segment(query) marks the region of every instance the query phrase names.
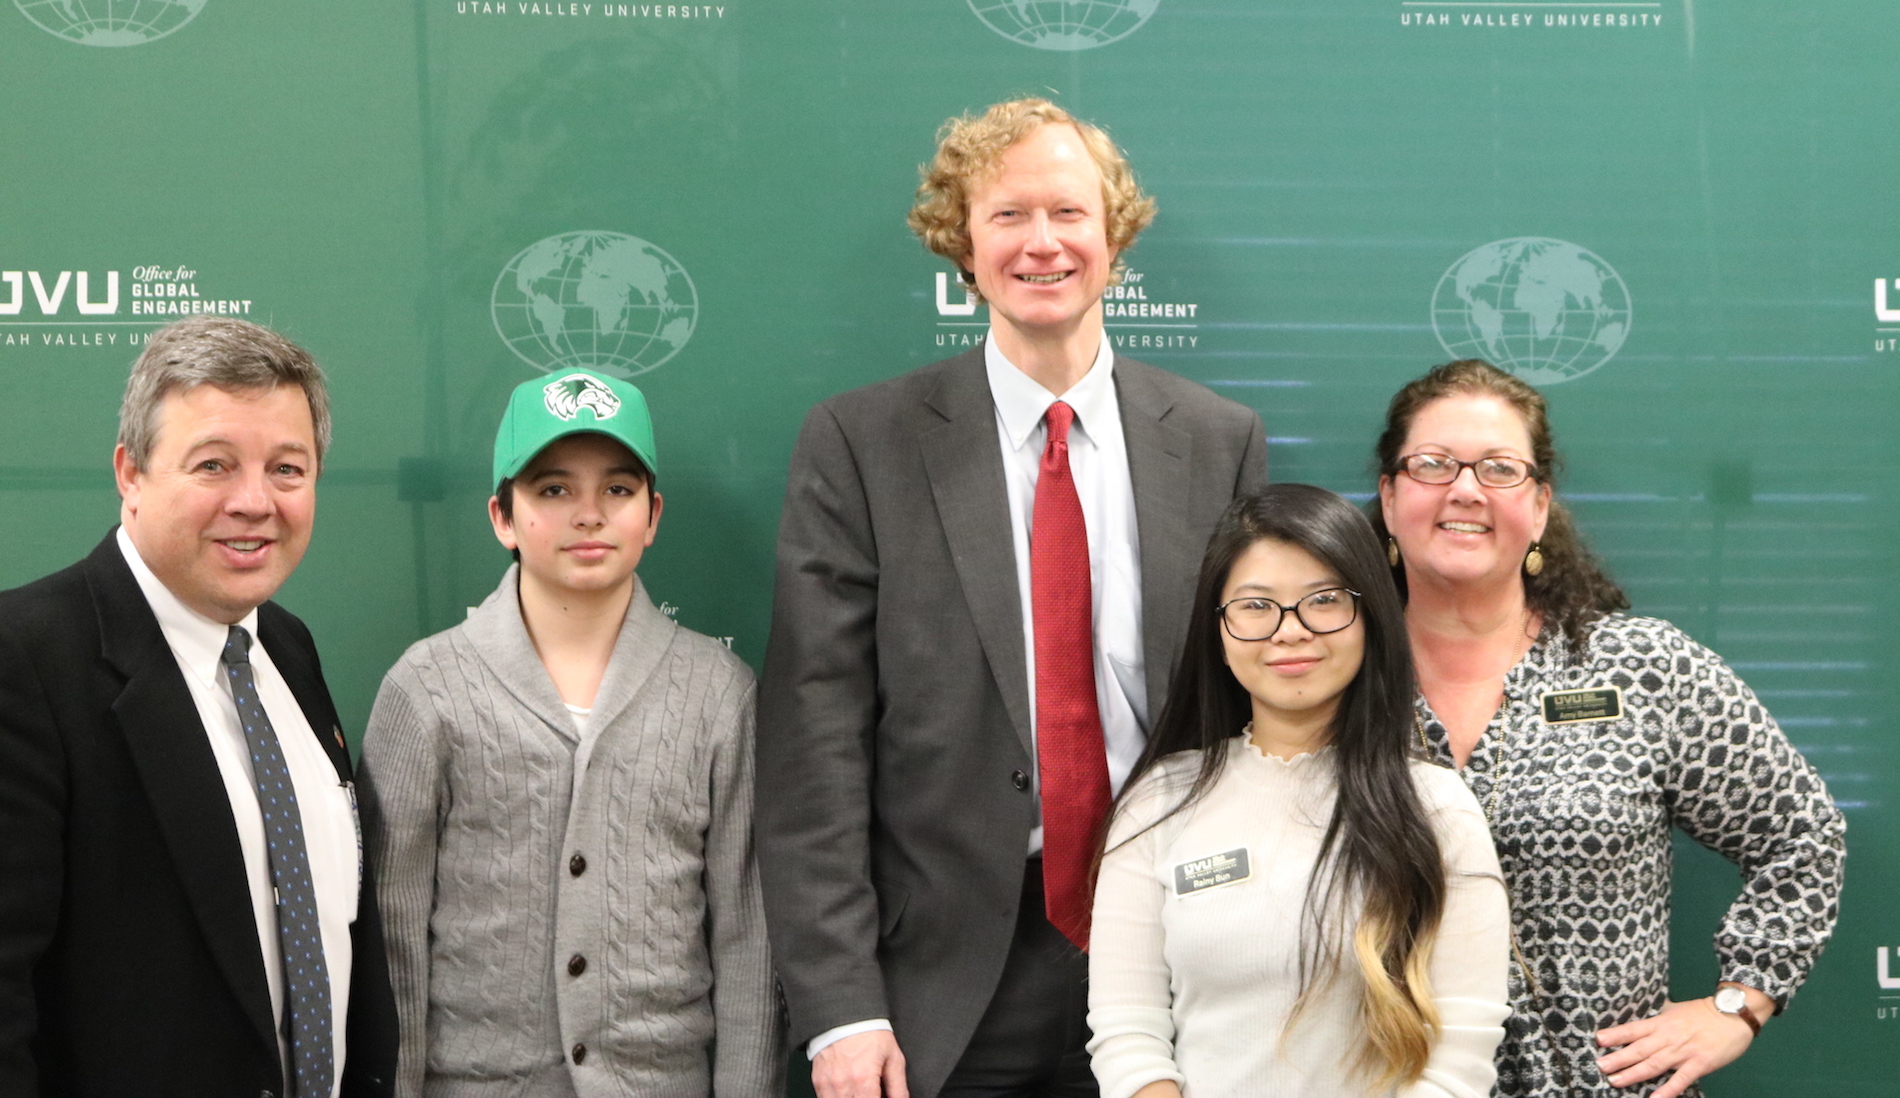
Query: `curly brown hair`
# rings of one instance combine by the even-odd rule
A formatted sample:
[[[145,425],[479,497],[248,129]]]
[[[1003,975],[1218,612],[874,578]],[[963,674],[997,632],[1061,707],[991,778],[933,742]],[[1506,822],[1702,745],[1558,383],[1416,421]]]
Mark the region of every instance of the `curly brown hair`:
[[[919,167],[921,182],[907,220],[911,229],[930,250],[953,263],[966,287],[975,291],[973,274],[962,266],[972,250],[968,216],[972,191],[998,171],[1003,154],[1028,134],[1042,125],[1069,125],[1075,129],[1103,177],[1106,241],[1117,257],[1111,273],[1111,283],[1118,284],[1125,268],[1121,256],[1155,217],[1155,199],[1143,193],[1124,154],[1101,128],[1080,120],[1047,99],[1027,98],[994,104],[980,115],[967,114],[948,119],[938,131],[939,146],[931,162]]]
[[[1392,398],[1375,452],[1376,473],[1383,478],[1398,475],[1400,453],[1416,416],[1427,405],[1450,396],[1490,396],[1502,400],[1521,416],[1530,438],[1535,479],[1554,489],[1547,522],[1539,544],[1545,563],[1540,575],[1523,574],[1527,604],[1542,616],[1545,630],[1556,628],[1564,634],[1573,652],[1580,655],[1589,625],[1606,614],[1630,608],[1629,600],[1585,541],[1566,507],[1554,497],[1555,478],[1562,462],[1555,449],[1544,397],[1528,383],[1481,359],[1466,359],[1439,365],[1402,387]],[[1376,495],[1366,510],[1382,541],[1390,536]],[[1402,598],[1408,592],[1402,563],[1392,570]]]

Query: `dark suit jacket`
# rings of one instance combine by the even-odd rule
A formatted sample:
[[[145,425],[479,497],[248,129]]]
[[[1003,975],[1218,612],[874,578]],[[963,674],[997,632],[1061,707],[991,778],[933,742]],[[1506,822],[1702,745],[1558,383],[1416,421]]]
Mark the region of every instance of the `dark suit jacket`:
[[[980,349],[829,400],[810,412],[793,454],[778,543],[775,605],[758,712],[756,832],[772,946],[798,1044],[838,1024],[891,1018],[917,1098],[932,1098],[958,1060],[996,987],[1012,936],[1034,811],[1024,775],[1031,771],[1030,712],[1019,590],[995,413]],[[1265,437],[1257,414],[1184,379],[1118,355],[1113,366],[1134,489],[1142,574],[1142,616],[1149,705],[1158,714],[1184,632],[1200,560],[1215,522],[1234,496],[1265,485]]]
[[[257,1098],[285,1093],[263,961],[234,816],[196,707],[160,627],[111,535],[85,561],[0,596],[0,1096]],[[366,875],[352,932],[353,958],[342,1094],[388,1096],[395,1063],[396,1025],[372,884]],[[311,637],[300,621],[272,603],[260,608],[259,636],[345,781],[351,769]]]

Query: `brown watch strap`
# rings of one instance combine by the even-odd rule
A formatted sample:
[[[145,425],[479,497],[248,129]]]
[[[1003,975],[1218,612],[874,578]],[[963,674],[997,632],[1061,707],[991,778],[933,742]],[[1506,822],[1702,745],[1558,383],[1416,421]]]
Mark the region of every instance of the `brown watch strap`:
[[[1762,1028],[1762,1021],[1758,1019],[1748,1003],[1744,992],[1741,1004],[1733,1014],[1746,1023],[1751,1029],[1753,1036],[1759,1036]],[[1740,991],[1741,985],[1728,984],[1722,987],[1727,988],[1733,987]],[[1717,1007],[1719,1013],[1729,1013]]]

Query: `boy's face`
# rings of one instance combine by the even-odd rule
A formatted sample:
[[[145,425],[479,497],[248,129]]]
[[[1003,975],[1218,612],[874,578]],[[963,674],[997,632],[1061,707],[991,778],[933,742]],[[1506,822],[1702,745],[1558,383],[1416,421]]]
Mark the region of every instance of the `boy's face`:
[[[623,443],[601,434],[585,433],[560,438],[539,452],[513,481],[513,521],[504,517],[498,499],[490,499],[490,515],[495,534],[504,547],[519,552],[522,571],[544,585],[576,591],[601,591],[628,582],[657,531],[663,499],[651,490],[638,460]]]

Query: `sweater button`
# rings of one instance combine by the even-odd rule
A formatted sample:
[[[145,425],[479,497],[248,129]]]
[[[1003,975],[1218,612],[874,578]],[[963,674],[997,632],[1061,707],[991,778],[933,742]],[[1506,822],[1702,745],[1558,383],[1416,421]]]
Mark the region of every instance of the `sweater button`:
[[[569,865],[570,874],[575,877],[581,876],[585,871],[587,867],[587,862],[583,855],[576,853],[570,858]]]
[[[571,1057],[574,1064],[579,1065],[584,1063],[587,1053],[587,1049],[585,1045],[581,1043],[576,1043],[571,1050]]]
[[[570,959],[567,965],[567,971],[570,976],[577,977],[583,974],[587,967],[587,960],[583,955],[575,954]]]
[[[1019,791],[1023,791],[1029,788],[1029,778],[1025,771],[1018,769],[1012,772],[1011,777],[1011,781],[1014,787]]]

